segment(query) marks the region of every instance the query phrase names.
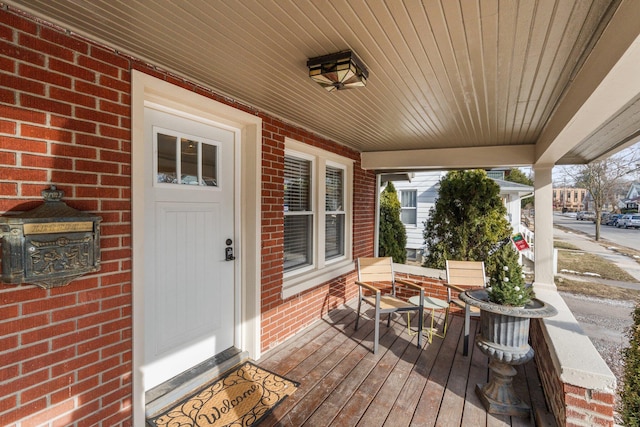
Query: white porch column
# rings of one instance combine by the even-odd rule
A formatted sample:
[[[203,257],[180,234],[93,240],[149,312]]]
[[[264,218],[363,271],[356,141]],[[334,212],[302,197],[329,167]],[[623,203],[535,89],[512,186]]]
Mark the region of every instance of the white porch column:
[[[538,288],[557,289],[554,282],[553,259],[554,250],[553,245],[553,214],[552,165],[547,165],[543,166],[534,166],[534,175],[535,217],[534,221],[535,227],[535,240],[534,245],[535,265],[534,270],[535,276],[534,287]]]

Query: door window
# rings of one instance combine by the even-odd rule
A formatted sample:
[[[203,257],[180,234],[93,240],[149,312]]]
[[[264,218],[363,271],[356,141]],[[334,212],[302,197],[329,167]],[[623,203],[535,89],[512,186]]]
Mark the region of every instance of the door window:
[[[191,185],[205,187],[218,187],[218,145],[213,141],[182,134],[154,127],[154,136],[156,157],[155,162],[156,169],[155,174],[157,184],[168,184]]]

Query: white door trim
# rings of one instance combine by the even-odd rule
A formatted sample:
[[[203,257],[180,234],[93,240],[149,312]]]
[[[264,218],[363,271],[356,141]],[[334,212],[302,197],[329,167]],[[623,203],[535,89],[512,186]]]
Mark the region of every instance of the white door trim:
[[[236,199],[237,229],[235,250],[237,255],[237,277],[239,281],[236,293],[240,302],[238,328],[236,339],[240,349],[249,352],[250,357],[257,359],[260,355],[260,257],[261,239],[260,212],[262,120],[258,117],[140,72],[133,69],[131,110],[132,124],[132,163],[131,167],[132,181],[132,239],[133,357],[133,425],[144,425],[144,392],[142,372],[144,353],[144,208],[144,106],[150,103],[178,112],[187,117],[199,117],[240,130],[239,142],[236,146],[236,177],[237,188]]]

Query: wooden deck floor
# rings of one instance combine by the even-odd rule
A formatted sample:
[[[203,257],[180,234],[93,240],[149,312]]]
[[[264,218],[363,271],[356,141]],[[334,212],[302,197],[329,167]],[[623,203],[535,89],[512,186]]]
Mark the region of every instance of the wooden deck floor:
[[[372,352],[373,320],[361,319],[359,331],[354,331],[355,308],[345,306],[332,312],[323,319],[263,356],[258,362],[260,366],[301,383],[297,391],[273,411],[260,425],[265,426],[394,426],[528,426],[535,425],[534,419],[488,415],[474,392],[477,383],[486,384],[488,376],[488,360],[472,342],[476,331],[472,329],[469,357],[462,356],[462,337],[463,317],[453,316],[445,339],[435,338],[431,344],[425,341],[421,350],[417,348],[417,336],[411,337],[406,331],[406,316],[395,316],[389,329],[384,321],[381,325],[380,348],[376,356]],[[519,396],[535,407],[545,407],[543,394],[534,361],[518,367],[515,386]],[[443,316],[437,316],[441,332]],[[478,320],[472,320],[472,328],[477,328]]]

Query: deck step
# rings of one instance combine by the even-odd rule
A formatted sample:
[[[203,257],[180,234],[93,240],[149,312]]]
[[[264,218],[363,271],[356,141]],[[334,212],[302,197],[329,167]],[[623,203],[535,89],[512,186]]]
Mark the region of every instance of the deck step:
[[[145,414],[146,418],[152,418],[174,405],[180,403],[183,399],[207,384],[219,377],[224,373],[243,362],[249,358],[248,352],[243,352],[235,347],[231,347],[215,356],[184,372],[149,390],[145,394]]]

